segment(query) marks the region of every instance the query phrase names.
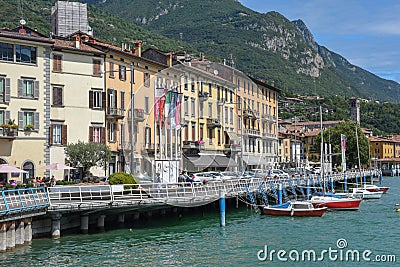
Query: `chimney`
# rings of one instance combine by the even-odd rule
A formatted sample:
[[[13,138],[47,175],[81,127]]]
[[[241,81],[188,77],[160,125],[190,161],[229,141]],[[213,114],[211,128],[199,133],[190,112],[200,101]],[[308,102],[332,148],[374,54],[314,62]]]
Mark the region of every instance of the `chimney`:
[[[75,46],[74,47],[78,49],[80,49],[80,37],[78,35],[75,35],[74,37],[73,35],[73,39],[75,43]]]
[[[167,63],[168,67],[172,67],[173,61],[172,62],[173,56],[171,51],[168,55],[167,53]]]
[[[136,41],[135,43],[134,41],[134,46],[135,54],[136,56],[141,57],[141,53],[142,41]]]

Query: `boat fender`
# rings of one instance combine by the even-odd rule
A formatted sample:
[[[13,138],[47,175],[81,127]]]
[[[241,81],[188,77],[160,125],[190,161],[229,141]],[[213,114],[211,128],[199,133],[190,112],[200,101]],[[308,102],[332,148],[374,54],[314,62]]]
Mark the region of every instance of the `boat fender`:
[[[395,211],[400,213],[400,209],[398,209]]]

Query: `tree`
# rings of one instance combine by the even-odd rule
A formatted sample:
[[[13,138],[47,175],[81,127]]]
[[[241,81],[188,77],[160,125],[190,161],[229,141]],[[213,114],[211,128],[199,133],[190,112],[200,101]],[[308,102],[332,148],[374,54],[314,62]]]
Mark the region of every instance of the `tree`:
[[[81,167],[83,170],[84,176],[88,176],[90,173],[90,168],[95,166],[102,167],[106,166],[107,162],[111,159],[111,150],[107,145],[99,143],[93,142],[86,143],[79,141],[75,144],[69,144],[65,149],[66,158],[70,162],[72,166],[77,168]]]
[[[332,153],[341,153],[341,134],[345,135],[347,140],[346,143],[346,165],[350,167],[355,166],[355,165],[359,166],[357,147],[356,128],[357,128],[358,141],[359,145],[359,152],[361,165],[368,164],[369,162],[369,140],[363,133],[360,126],[356,122],[350,121],[343,121],[335,126],[330,128],[323,131],[324,139],[324,143],[330,143],[332,147]],[[341,155],[333,156],[332,157],[333,164],[341,165]],[[316,139],[318,149],[320,150],[321,136],[320,133]]]

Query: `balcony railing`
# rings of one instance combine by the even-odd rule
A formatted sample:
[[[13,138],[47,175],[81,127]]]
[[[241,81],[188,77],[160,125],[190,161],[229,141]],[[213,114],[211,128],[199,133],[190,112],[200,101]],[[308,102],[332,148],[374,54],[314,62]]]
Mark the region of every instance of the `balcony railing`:
[[[124,116],[124,114],[125,110],[120,108],[112,107],[108,107],[107,110],[107,117],[118,118],[123,118]]]
[[[221,127],[221,124],[219,120],[214,118],[208,118],[207,121],[207,127],[212,128]]]
[[[206,92],[200,92],[199,95],[199,100],[202,101],[207,101],[209,96],[210,95]]]
[[[18,129],[5,128],[1,127],[0,130],[0,138],[14,139],[16,139],[14,138],[18,136]]]
[[[134,109],[134,112],[133,117],[134,121],[139,122],[143,122],[145,120],[144,111],[143,109]]]
[[[243,129],[245,134],[250,135],[256,136],[260,136],[260,132],[259,130],[249,129]]]

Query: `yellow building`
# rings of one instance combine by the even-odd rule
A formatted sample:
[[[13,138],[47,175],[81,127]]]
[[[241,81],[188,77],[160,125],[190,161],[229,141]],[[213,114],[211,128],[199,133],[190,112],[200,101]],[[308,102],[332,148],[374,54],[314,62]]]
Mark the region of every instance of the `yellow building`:
[[[13,180],[26,182],[31,177],[43,175],[44,170],[38,170],[38,166],[44,163],[45,158],[49,158],[49,151],[47,146],[50,109],[50,57],[53,41],[28,27],[21,26],[13,30],[5,29],[0,29],[0,53],[1,57],[0,66],[0,164],[6,163],[23,169],[28,172],[23,175],[0,174],[0,180]]]

